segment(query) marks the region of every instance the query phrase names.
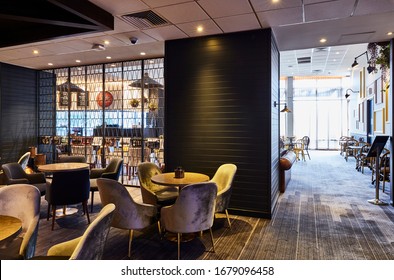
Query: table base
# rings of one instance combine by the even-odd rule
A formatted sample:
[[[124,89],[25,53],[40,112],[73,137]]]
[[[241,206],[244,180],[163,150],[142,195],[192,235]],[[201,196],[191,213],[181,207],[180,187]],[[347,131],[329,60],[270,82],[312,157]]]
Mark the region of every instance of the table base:
[[[370,203],[376,205],[388,205],[388,203],[382,200],[378,199],[372,199],[367,201]]]
[[[60,217],[72,215],[77,213],[78,211],[78,209],[76,208],[67,207],[67,208],[63,209],[65,208],[57,209],[56,212],[56,217]]]

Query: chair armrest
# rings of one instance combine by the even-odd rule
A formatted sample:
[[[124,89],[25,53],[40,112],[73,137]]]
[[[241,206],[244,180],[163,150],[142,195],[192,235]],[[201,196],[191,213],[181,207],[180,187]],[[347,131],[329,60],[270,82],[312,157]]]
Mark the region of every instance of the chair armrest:
[[[29,184],[29,180],[26,178],[22,178],[18,179],[8,179],[8,183],[9,185],[18,184]]]
[[[57,244],[53,246],[48,250],[47,255],[48,256],[70,256],[72,255],[82,236],[68,241]]]
[[[27,174],[27,177],[29,181],[29,183],[33,184],[44,183],[46,182],[46,178],[44,173],[34,173],[30,174]]]
[[[115,172],[105,172],[107,173],[102,173],[101,176],[101,178],[105,178],[117,180],[117,173]]]
[[[96,169],[91,169],[90,173],[90,177],[91,179],[100,178],[103,173],[105,172],[105,168],[94,168]]]

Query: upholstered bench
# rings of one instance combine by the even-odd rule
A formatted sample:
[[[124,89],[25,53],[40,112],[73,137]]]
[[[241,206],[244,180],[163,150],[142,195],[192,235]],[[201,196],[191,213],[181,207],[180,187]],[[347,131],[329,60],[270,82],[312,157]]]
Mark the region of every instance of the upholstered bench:
[[[279,166],[280,171],[279,184],[279,188],[280,192],[284,192],[291,178],[291,168],[294,163],[296,160],[296,154],[292,151],[288,150],[281,153],[281,154]]]

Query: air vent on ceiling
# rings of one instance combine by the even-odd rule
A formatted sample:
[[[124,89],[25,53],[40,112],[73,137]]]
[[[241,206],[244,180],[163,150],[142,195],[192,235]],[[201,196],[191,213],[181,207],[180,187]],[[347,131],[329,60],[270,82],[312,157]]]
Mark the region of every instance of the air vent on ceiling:
[[[297,58],[298,65],[299,64],[311,63],[311,57],[301,57]]]
[[[328,48],[326,47],[317,47],[319,48],[315,48],[315,52],[324,52],[328,50]]]
[[[170,23],[149,9],[148,11],[140,12],[131,14],[123,15],[122,18],[123,19],[129,23],[140,29],[145,29],[160,26],[169,24]]]

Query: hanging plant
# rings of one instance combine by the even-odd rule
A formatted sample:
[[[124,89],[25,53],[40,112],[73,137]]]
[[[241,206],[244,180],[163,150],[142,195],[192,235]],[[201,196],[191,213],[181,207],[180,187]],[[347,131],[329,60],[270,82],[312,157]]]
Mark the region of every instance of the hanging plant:
[[[134,98],[130,100],[130,105],[134,108],[138,107],[140,103],[140,101],[138,99]]]
[[[388,43],[383,43],[379,44],[379,50],[378,55],[376,59],[376,64],[379,64],[382,70],[382,68],[384,68],[389,69],[390,65],[390,44]]]

